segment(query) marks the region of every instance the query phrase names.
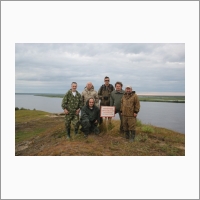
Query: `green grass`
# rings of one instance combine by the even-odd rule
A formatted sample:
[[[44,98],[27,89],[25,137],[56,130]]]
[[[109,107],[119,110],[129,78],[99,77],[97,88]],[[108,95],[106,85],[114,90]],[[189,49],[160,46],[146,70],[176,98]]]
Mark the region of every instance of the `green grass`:
[[[17,143],[21,142],[25,140],[28,140],[38,135],[44,131],[46,129],[44,128],[36,128],[36,129],[28,131],[20,131],[16,133],[15,138],[15,142]]]
[[[153,133],[154,131],[154,130],[151,126],[145,125],[143,125],[141,129],[143,131],[141,132],[149,133]]]
[[[74,134],[73,125],[71,128],[71,134],[72,138],[70,140],[66,140],[66,133],[64,121],[64,116],[53,116],[49,113],[31,110],[17,110],[16,112],[15,137],[16,155],[33,155],[44,156],[48,155],[69,156],[69,155],[76,156],[150,156],[185,156],[185,135],[163,128],[154,126],[150,124],[144,124],[139,120],[137,120],[136,129],[136,134],[134,142],[125,139],[125,135],[119,132],[120,124],[120,120],[111,120],[111,125],[104,120],[100,127],[101,132],[99,136],[93,135],[89,135],[87,139],[84,138],[83,133],[79,131],[80,135],[76,136]]]
[[[27,110],[23,109],[21,110],[16,110],[15,113],[15,122],[19,123],[20,122],[27,122],[33,120],[40,119],[44,117],[50,113],[42,111],[31,110]]]

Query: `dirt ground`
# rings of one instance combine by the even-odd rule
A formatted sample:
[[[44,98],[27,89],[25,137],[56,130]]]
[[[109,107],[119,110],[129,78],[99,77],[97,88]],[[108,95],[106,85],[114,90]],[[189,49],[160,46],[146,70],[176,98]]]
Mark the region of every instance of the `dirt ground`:
[[[110,150],[111,143],[115,144],[116,143],[127,142],[119,133],[118,137],[114,137],[114,138],[110,135],[104,133],[100,133],[100,135],[90,134],[86,140],[83,136],[83,134],[79,129],[79,134],[75,136],[72,129],[71,134],[72,138],[69,140],[67,140],[66,135],[64,123],[64,116],[49,115],[49,116],[41,120],[35,120],[23,123],[17,123],[15,128],[16,134],[21,131],[26,132],[30,131],[34,129],[45,129],[39,135],[31,137],[30,139],[15,144],[15,156],[37,156],[48,155],[52,156],[57,155],[63,156],[74,155],[115,155],[116,153],[114,147],[111,153]]]
[[[29,138],[19,142],[19,141],[15,143],[15,155],[18,156],[144,156],[148,156],[156,155],[154,156],[177,155],[185,155],[185,148],[184,143],[179,143],[175,141],[172,145],[167,145],[162,136],[148,135],[143,133],[138,129],[136,136],[135,141],[132,143],[125,139],[124,135],[119,132],[119,122],[113,120],[112,125],[109,130],[101,127],[101,131],[100,135],[90,134],[86,140],[83,135],[83,134],[79,129],[79,134],[75,136],[72,129],[71,134],[72,138],[67,141],[65,128],[64,123],[64,115],[58,115],[52,114],[40,119],[36,119],[23,122],[17,123],[15,128],[16,136],[22,132],[25,134],[35,131],[37,133],[30,136]]]

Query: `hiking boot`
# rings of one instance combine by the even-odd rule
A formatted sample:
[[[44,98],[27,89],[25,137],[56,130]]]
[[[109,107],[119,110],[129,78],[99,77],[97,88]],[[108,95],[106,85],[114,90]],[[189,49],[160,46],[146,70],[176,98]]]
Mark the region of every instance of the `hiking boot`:
[[[84,138],[88,138],[88,134],[90,134],[88,132],[84,132]]]
[[[95,127],[94,130],[94,134],[99,135],[100,132],[99,131],[98,127]]]
[[[100,119],[99,124],[102,124],[103,122],[103,118],[101,116]]]
[[[126,139],[129,139],[130,138],[129,133],[129,131],[125,131],[125,135]]]
[[[75,129],[74,132],[75,135],[79,134],[78,133],[78,129]]]
[[[119,133],[122,134],[124,133],[123,127],[120,125],[120,128]]]
[[[67,139],[70,139],[70,128],[68,128],[67,131]]]
[[[71,137],[67,135],[66,139],[69,140]]]
[[[130,142],[133,142],[135,137],[135,131],[133,130],[134,131],[130,131]]]

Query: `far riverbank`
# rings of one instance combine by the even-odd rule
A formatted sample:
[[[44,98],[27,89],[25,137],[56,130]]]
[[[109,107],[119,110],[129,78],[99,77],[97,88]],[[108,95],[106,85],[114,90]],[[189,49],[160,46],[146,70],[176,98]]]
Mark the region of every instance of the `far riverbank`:
[[[139,99],[140,101],[151,102],[160,102],[177,103],[185,103],[185,96],[177,96],[173,95],[175,96],[169,95],[144,95],[144,94],[142,95],[138,94]],[[30,95],[46,97],[57,98],[63,98],[65,94],[59,94],[43,93],[15,93],[18,95],[27,95],[31,94]]]

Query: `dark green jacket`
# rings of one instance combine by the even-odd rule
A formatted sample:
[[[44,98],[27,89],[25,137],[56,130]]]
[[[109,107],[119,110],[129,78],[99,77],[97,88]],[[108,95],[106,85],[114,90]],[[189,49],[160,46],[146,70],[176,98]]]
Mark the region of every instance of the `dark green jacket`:
[[[82,100],[81,95],[78,91],[76,91],[76,95],[74,96],[71,89],[65,94],[65,96],[63,98],[61,106],[63,110],[66,109],[68,110],[70,115],[75,115],[77,109],[82,108],[83,104]]]
[[[86,105],[82,107],[81,112],[81,117],[80,119],[81,121],[85,120],[89,120],[91,122],[95,122],[97,120],[99,124],[100,116],[100,109],[96,106],[94,104],[93,109],[90,109],[89,106],[89,100],[87,100]]]
[[[110,106],[115,106],[115,112],[119,112],[120,110],[121,105],[121,101],[122,97],[125,92],[124,90],[119,91],[119,92],[115,90],[111,92],[110,101]]]

